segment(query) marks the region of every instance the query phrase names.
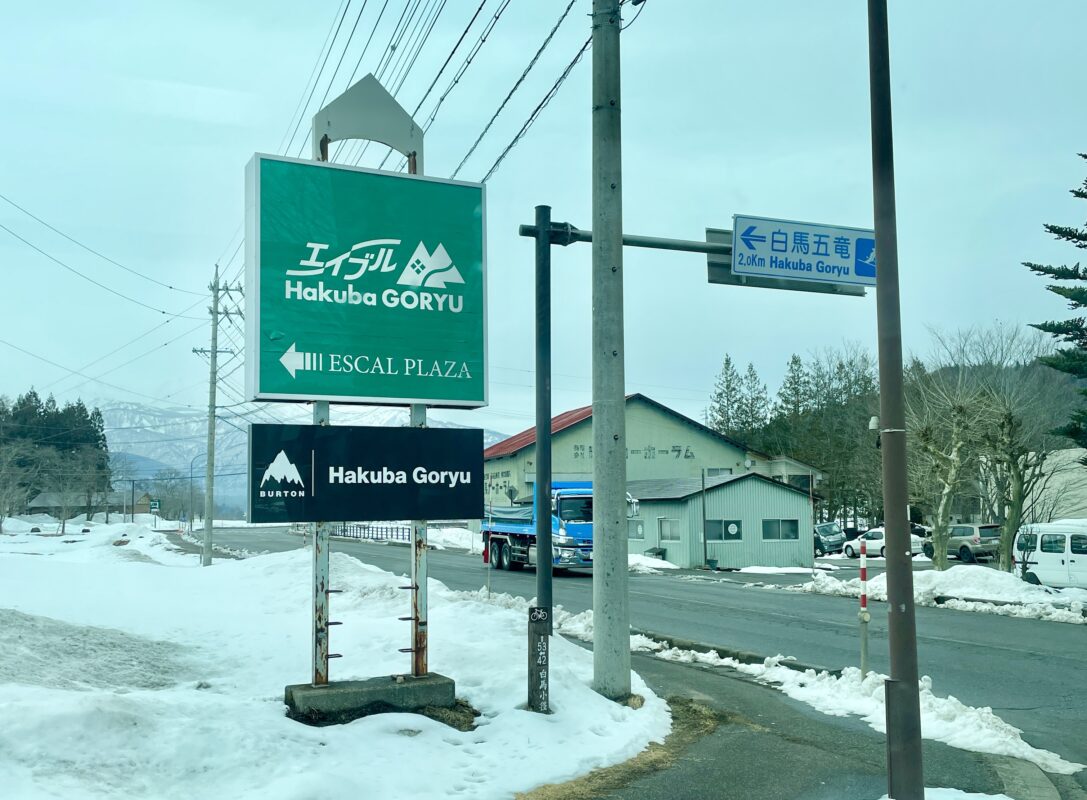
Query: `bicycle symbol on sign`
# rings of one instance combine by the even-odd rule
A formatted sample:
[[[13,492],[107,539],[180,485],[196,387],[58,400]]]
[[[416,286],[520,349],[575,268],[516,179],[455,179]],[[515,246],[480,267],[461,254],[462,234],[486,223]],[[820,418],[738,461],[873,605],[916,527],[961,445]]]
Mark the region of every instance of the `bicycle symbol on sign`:
[[[545,621],[548,619],[548,613],[547,609],[541,608],[533,608],[530,612],[530,621],[534,622]]]

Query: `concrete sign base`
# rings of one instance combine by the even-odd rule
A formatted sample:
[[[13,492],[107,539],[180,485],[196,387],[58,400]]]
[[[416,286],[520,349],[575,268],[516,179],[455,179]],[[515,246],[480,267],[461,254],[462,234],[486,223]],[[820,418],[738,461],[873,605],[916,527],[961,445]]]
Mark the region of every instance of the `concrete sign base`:
[[[420,677],[406,676],[382,676],[359,681],[342,681],[320,686],[308,684],[289,685],[285,688],[284,701],[288,708],[287,716],[294,720],[317,726],[346,723],[368,715],[391,712],[414,712],[427,707],[453,708],[455,701],[455,684],[451,678],[435,673],[429,673]]]

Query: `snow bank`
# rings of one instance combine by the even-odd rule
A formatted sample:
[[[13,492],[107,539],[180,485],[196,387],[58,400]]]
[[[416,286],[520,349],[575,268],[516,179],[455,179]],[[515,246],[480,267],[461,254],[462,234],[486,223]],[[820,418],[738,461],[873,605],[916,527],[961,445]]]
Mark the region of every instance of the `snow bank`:
[[[759,566],[749,566],[736,570],[741,573],[760,574],[811,574],[814,569],[805,567],[781,567]],[[825,570],[838,569],[832,565],[819,565],[814,568],[817,570]]]
[[[947,788],[931,788],[925,787],[925,800],[1013,800],[1005,794],[993,795],[964,792],[960,790]],[[888,795],[885,795],[878,800],[889,800]]]
[[[875,730],[885,734],[884,682],[887,676],[871,672],[862,680],[859,668],[846,668],[840,677],[812,670],[802,672],[782,665],[786,658],[780,655],[767,659],[761,664],[745,664],[712,651],[707,653],[663,647],[658,641],[631,641],[635,649],[652,651],[659,659],[728,667],[751,676],[760,682],[774,685],[787,695],[831,716],[858,716]],[[923,738],[942,742],[963,750],[1015,757],[1032,762],[1048,773],[1073,774],[1085,766],[1067,761],[1052,752],[1035,748],[1022,740],[1021,731],[996,716],[989,707],[976,708],[965,705],[952,696],[944,698],[933,695],[931,678],[924,676],[920,681],[921,728]]]
[[[464,527],[428,527],[427,536],[427,544],[437,549],[456,548],[475,554],[482,554],[482,535],[478,532],[474,532]]]
[[[669,570],[680,569],[677,565],[662,559],[655,558],[634,554],[628,554],[628,568],[631,573],[636,574],[661,574],[661,570]]]
[[[481,712],[475,731],[461,732],[415,714],[382,714],[338,726],[312,728],[286,719],[282,702],[283,686],[308,680],[310,664],[310,553],[300,550],[196,568],[197,558],[172,551],[164,537],[139,526],[110,524],[76,539],[19,535],[0,538],[0,701],[6,723],[0,727],[0,773],[10,797],[153,798],[227,797],[273,800],[321,795],[331,797],[500,798],[626,760],[670,732],[668,707],[634,675],[631,685],[646,701],[638,711],[606,701],[592,690],[592,653],[558,636],[552,643],[552,716],[526,712],[526,605],[451,591],[435,580],[429,583],[430,667],[455,679],[458,694]],[[332,678],[342,680],[406,672],[410,661],[396,650],[407,643],[405,580],[334,551],[331,561],[332,615],[345,623],[333,629]],[[567,615],[558,630],[591,630],[590,616]]]
[[[944,606],[954,609],[1077,624],[1087,624],[1082,612],[1087,603],[1087,591],[1076,589],[1056,589],[1029,584],[1009,573],[978,565],[956,565],[945,571],[914,572],[914,599],[918,605],[935,606],[937,597],[965,598],[943,602]],[[792,590],[851,597],[860,597],[860,579],[842,580],[823,574],[814,574],[812,582],[788,588]],[[871,599],[887,600],[886,572],[868,581],[868,594]],[[1015,605],[999,605],[995,603],[1011,603]]]

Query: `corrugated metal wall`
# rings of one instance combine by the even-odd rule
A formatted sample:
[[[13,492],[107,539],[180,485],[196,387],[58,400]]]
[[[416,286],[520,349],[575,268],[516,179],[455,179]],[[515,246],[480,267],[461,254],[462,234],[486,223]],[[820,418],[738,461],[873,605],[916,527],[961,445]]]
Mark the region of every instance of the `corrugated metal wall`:
[[[707,519],[742,520],[742,540],[738,542],[708,542],[709,558],[717,558],[719,567],[770,566],[811,566],[813,562],[813,526],[810,499],[798,492],[761,480],[749,479],[730,485],[725,485],[707,492],[706,505]],[[763,519],[795,519],[799,521],[799,540],[763,540],[762,535]],[[691,553],[697,552],[691,563],[697,565],[702,563],[701,542],[701,501],[696,495],[687,501],[694,519]]]
[[[741,520],[742,540],[734,542],[711,541],[707,543],[708,558],[717,558],[719,567],[772,566],[811,566],[813,561],[813,527],[810,501],[803,494],[761,480],[750,479],[708,490],[706,498],[706,517],[710,520]],[[667,560],[683,567],[696,567],[703,564],[702,521],[701,494],[696,494],[683,501],[641,501],[638,519],[644,523],[644,539],[628,539],[628,552],[638,554],[652,547],[665,547]],[[764,519],[797,519],[799,524],[799,540],[762,540],[762,523]],[[659,541],[659,522],[662,518],[679,520],[680,541]]]
[[[666,549],[666,559],[680,566],[688,566],[684,559],[689,558],[688,553],[690,535],[687,505],[684,501],[642,501],[639,506],[639,513],[637,519],[628,521],[628,527],[642,521],[644,528],[644,539],[628,538],[628,553],[641,555],[647,549],[661,547]],[[660,526],[658,521],[663,518],[679,520],[680,541],[660,541],[659,534]]]

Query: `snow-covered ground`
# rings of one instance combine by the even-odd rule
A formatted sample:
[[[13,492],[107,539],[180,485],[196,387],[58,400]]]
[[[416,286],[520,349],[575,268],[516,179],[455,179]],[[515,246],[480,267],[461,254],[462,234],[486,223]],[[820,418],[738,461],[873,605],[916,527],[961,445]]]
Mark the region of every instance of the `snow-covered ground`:
[[[667,735],[671,723],[667,706],[634,675],[634,690],[646,700],[638,710],[606,701],[591,690],[592,653],[558,636],[552,641],[551,716],[525,711],[526,688],[525,600],[476,592],[453,592],[434,580],[429,584],[430,667],[455,679],[458,695],[481,712],[475,731],[461,732],[416,714],[381,714],[338,726],[311,728],[284,717],[283,686],[308,680],[310,653],[310,554],[302,549],[199,568],[197,557],[176,553],[163,536],[138,525],[94,525],[90,533],[63,537],[12,530],[0,538],[0,767],[4,798],[276,798],[327,797],[500,798],[626,760]],[[333,617],[346,623],[333,629],[333,680],[404,673],[409,657],[396,651],[407,641],[405,580],[339,553],[332,553]],[[557,615],[558,630],[582,635],[591,632],[591,615]]]
[[[662,571],[680,569],[677,565],[666,560],[635,554],[628,554],[628,567],[630,572],[636,574],[660,574]]]
[[[427,536],[427,544],[438,549],[454,548],[463,550],[473,554],[482,554],[483,550],[482,543],[482,536],[480,532],[474,532],[464,527],[428,527]]]
[[[846,668],[840,677],[812,670],[801,671],[782,665],[786,658],[780,655],[767,659],[761,664],[746,664],[712,651],[707,653],[669,648],[643,636],[632,637],[632,649],[654,652],[657,657],[667,660],[728,667],[751,676],[760,682],[774,685],[787,695],[810,705],[824,714],[835,716],[858,716],[876,731],[885,732],[884,682],[887,676],[872,672],[862,679],[860,669]],[[920,680],[920,696],[923,738],[940,741],[963,750],[1015,757],[1034,763],[1047,772],[1069,774],[1082,770],[1084,765],[1069,762],[1054,753],[1032,747],[1022,740],[1020,730],[1003,721],[988,708],[976,708],[965,705],[952,696],[939,697],[932,692],[932,680],[926,676]]]
[[[833,571],[841,568],[832,564],[817,564],[813,568],[803,567],[783,567],[761,566],[750,566],[741,568],[735,571],[742,573],[755,574],[810,574],[814,571]]]
[[[1087,625],[1083,610],[1087,605],[1087,589],[1056,589],[1029,584],[1009,573],[979,565],[956,565],[945,571],[923,571],[913,573],[915,603],[935,607],[937,597],[963,598],[944,601],[941,605],[952,609]],[[792,590],[851,597],[860,597],[860,579],[842,580],[823,574],[814,574],[812,582],[788,588]],[[868,581],[869,599],[887,600],[886,572]]]

